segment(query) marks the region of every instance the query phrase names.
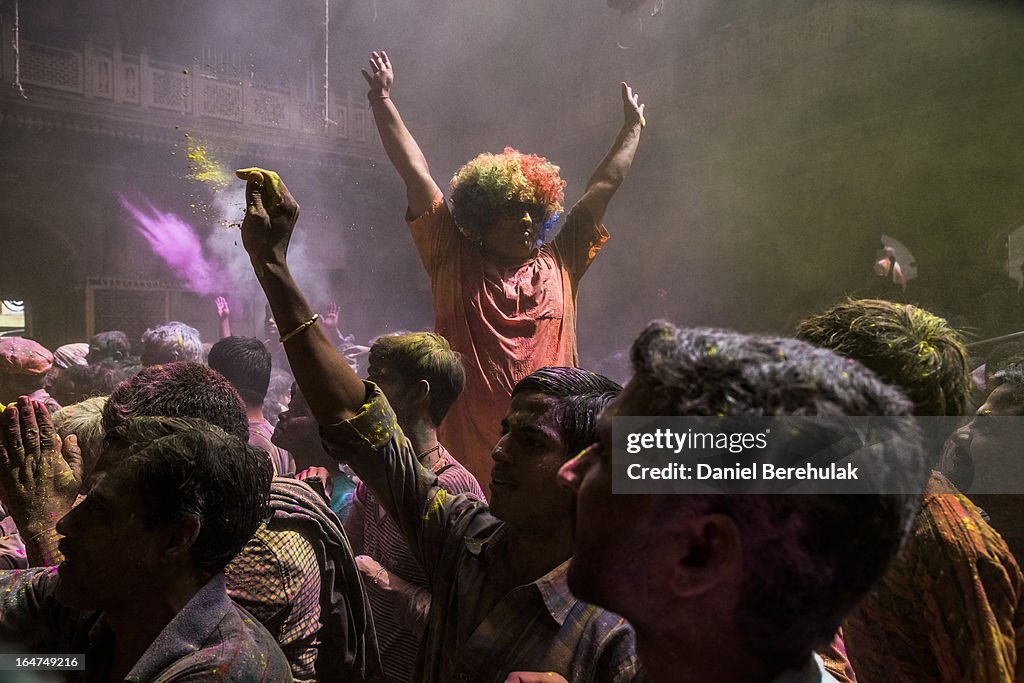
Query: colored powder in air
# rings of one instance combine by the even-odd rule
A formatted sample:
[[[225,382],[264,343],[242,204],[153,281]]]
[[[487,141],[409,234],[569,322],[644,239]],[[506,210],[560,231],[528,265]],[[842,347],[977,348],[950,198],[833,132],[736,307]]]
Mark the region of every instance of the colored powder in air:
[[[221,269],[204,257],[201,242],[194,229],[172,213],[159,211],[150,202],[146,201],[147,208],[138,208],[121,195],[120,203],[132,218],[134,227],[146,240],[157,255],[168,265],[178,278],[189,286],[192,290],[202,294],[211,294],[224,291],[226,286]]]
[[[227,188],[231,181],[231,177],[209,152],[205,146],[190,135],[185,134],[185,150],[189,166],[189,178],[209,185],[218,190]]]

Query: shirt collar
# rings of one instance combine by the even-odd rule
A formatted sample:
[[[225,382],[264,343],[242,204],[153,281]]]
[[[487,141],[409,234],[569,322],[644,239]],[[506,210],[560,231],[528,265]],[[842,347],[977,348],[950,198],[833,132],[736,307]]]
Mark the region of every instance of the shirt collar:
[[[559,626],[563,625],[569,613],[578,601],[570,592],[567,581],[567,573],[571,558],[570,558],[533,583],[540,592],[549,613]]]
[[[128,675],[125,681],[146,681],[154,679],[157,675],[175,662],[196,652],[202,644],[210,641],[211,635],[233,607],[227,595],[223,573],[218,573],[205,584],[165,627],[136,663]]]
[[[537,588],[552,619],[561,627],[577,601],[569,589],[567,582],[567,573],[571,557],[531,584]],[[499,562],[505,561],[500,552],[508,530],[503,522],[496,527],[488,527],[485,534],[478,537],[468,536],[464,538],[464,543],[469,553],[477,557],[483,557],[488,562],[494,561]]]

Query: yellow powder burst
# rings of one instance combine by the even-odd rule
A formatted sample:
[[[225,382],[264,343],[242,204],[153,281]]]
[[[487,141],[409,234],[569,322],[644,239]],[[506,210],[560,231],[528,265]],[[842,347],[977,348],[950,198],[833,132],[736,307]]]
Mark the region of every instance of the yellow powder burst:
[[[189,164],[189,178],[212,186],[218,190],[227,188],[230,182],[230,176],[212,156],[205,146],[186,134],[185,150]]]

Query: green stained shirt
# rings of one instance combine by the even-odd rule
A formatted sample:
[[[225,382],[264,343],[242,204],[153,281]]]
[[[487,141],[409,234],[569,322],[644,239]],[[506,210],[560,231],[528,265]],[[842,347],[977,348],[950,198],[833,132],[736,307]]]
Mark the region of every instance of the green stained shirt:
[[[493,607],[483,604],[480,597],[488,593],[494,567],[503,560],[503,539],[507,525],[490,513],[487,505],[465,495],[450,496],[438,486],[436,474],[421,466],[381,390],[367,381],[367,400],[358,414],[350,420],[320,430],[331,456],[349,464],[400,528],[430,581],[433,602],[414,680],[428,682],[472,681],[476,683],[503,682],[510,671],[556,671],[571,682],[621,683],[644,680],[635,650],[635,634],[626,621],[617,615],[573,598],[566,583],[567,561],[531,584],[520,586],[505,594]]]

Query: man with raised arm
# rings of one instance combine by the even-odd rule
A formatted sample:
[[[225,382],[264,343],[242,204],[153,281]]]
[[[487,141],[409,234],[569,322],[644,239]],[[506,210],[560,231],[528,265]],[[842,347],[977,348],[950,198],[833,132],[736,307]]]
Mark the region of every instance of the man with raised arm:
[[[594,439],[597,413],[621,388],[609,379],[574,367],[546,367],[517,382],[494,452],[495,484],[490,507],[464,495],[451,495],[439,486],[437,475],[419,463],[413,441],[405,435],[387,398],[375,383],[361,381],[332,344],[290,273],[285,254],[300,209],[276,173],[250,168],[238,174],[247,179],[247,212],[242,224],[242,241],[282,332],[281,339],[295,375],[333,458],[349,463],[397,525],[431,585],[432,605],[413,680],[425,682],[584,681],[623,683],[642,680],[631,630],[618,616],[576,600],[568,590],[566,572],[571,551],[570,495],[559,489],[555,477],[560,465]]]
[[[611,148],[591,176],[583,196],[569,212],[562,230],[552,241],[544,243],[562,210],[564,184],[556,167],[544,158],[507,148],[500,154],[481,154],[459,169],[451,181],[448,202],[431,176],[426,160],[389,97],[395,74],[386,52],[374,52],[364,76],[370,87],[368,98],[386,153],[406,185],[408,206],[406,218],[424,267],[431,279],[436,328],[466,360],[467,388],[453,406],[442,425],[441,438],[487,490],[491,468],[490,451],[499,438],[498,428],[516,382],[544,366],[577,366],[578,360],[576,337],[576,299],[580,280],[609,236],[602,223],[608,203],[629,170],[645,122],[643,106],[627,84],[621,84],[625,120]]]

